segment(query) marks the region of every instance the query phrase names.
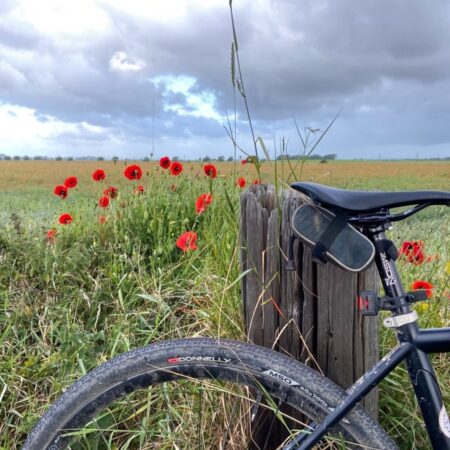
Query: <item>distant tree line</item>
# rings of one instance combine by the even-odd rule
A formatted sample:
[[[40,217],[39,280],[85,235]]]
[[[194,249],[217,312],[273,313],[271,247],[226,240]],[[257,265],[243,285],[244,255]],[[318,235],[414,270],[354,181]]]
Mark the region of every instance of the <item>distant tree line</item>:
[[[106,159],[110,159],[114,162],[117,163],[120,159],[118,156],[114,156],[111,158],[105,158],[101,156],[97,157],[92,156],[68,157],[64,157],[60,156],[52,157],[38,155],[31,157],[26,155],[24,156],[20,156],[18,155],[12,156],[0,153],[0,160],[21,160],[25,161],[30,160],[47,160],[64,161],[62,160],[71,161],[75,160],[82,161],[84,160],[89,161],[103,161]],[[215,158],[213,157],[206,156],[198,159],[198,161],[205,162],[215,161],[222,162],[226,160],[230,162],[234,160],[233,157],[228,157],[220,156]],[[190,161],[190,159],[182,159],[177,156],[170,157],[172,161]],[[153,155],[141,158],[144,162],[153,161]],[[140,158],[131,158],[129,159],[136,160]],[[125,160],[128,158],[121,158]]]
[[[276,159],[279,160],[301,160],[306,158],[309,160],[335,160],[337,157],[337,155],[333,153],[331,154],[320,155],[318,154],[312,154],[308,156],[302,155],[290,155],[286,154],[278,156]]]
[[[41,160],[72,161],[76,160],[81,161],[85,160],[90,161],[104,161],[105,159],[109,159],[117,163],[120,159],[117,155],[110,158],[105,158],[101,156],[95,157],[94,156],[66,157],[59,156],[53,157],[38,155],[30,157],[26,155],[22,156],[17,155],[11,156],[0,152],[0,160],[21,160],[25,161],[30,160],[40,161]],[[216,157],[205,156],[196,159],[200,162],[230,162],[235,161],[233,157],[220,156]],[[337,155],[333,153],[322,155],[317,154],[309,155],[306,159],[313,160],[318,160],[324,162],[337,159]],[[450,161],[450,156],[445,157],[415,158],[398,158],[402,160],[415,160],[444,161]],[[286,154],[277,156],[276,160],[300,160],[306,157],[303,155],[291,155]],[[170,160],[177,161],[191,161],[194,159],[186,159],[173,156]],[[147,162],[154,160],[152,155],[140,159]],[[260,159],[261,163],[266,159]],[[122,158],[122,160],[126,160],[128,158]],[[238,159],[246,159],[242,157]],[[129,158],[135,160],[135,158]]]

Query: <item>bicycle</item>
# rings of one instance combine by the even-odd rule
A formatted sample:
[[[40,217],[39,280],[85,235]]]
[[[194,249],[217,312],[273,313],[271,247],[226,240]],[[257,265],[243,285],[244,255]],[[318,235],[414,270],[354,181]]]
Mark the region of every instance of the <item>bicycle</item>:
[[[164,341],[126,353],[94,369],[69,388],[50,408],[30,433],[23,450],[78,448],[154,448],[249,448],[248,432],[261,425],[267,429],[266,445],[270,445],[270,433],[276,428],[285,432],[284,450],[307,450],[318,444],[320,448],[360,448],[392,450],[398,447],[376,421],[369,416],[357,403],[398,365],[405,361],[433,449],[450,450],[450,423],[428,354],[438,352],[450,352],[450,328],[418,329],[417,314],[410,305],[426,298],[423,291],[405,293],[396,266],[397,250],[385,233],[392,222],[402,220],[431,205],[450,205],[450,193],[433,191],[397,192],[371,192],[336,189],[312,183],[297,182],[291,186],[309,197],[315,205],[333,214],[326,229],[314,245],[313,254],[317,262],[329,260],[331,246],[345,226],[351,226],[375,246],[374,258],[386,296],[381,298],[374,292],[361,293],[360,310],[365,315],[377,315],[380,310],[390,311],[392,315],[384,319],[384,325],[396,331],[398,345],[345,391],[309,367],[279,353],[248,343],[223,339],[195,338]],[[131,419],[131,438],[123,438],[125,419]],[[405,206],[411,208],[391,214],[391,209]],[[214,418],[219,412],[223,419],[218,426]],[[187,417],[194,425],[183,427]],[[157,423],[164,431],[156,430]],[[197,446],[191,442],[198,438]]]

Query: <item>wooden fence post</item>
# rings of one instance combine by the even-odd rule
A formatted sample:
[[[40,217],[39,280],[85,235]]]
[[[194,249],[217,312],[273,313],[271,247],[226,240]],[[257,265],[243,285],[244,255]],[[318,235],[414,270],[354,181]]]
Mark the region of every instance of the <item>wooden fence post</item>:
[[[241,194],[240,240],[241,250],[241,270],[249,272],[242,278],[241,285],[247,335],[250,341],[290,355],[314,368],[344,388],[348,387],[377,362],[378,354],[378,322],[376,317],[361,317],[357,309],[357,295],[363,290],[378,290],[378,275],[374,264],[362,273],[357,274],[346,271],[331,264],[319,265],[312,262],[310,249],[296,239],[294,249],[296,271],[285,271],[289,237],[291,234],[291,218],[295,210],[305,199],[297,192],[290,189],[277,193],[272,185],[254,185]],[[378,412],[378,395],[375,389],[363,400],[363,405],[376,419]]]

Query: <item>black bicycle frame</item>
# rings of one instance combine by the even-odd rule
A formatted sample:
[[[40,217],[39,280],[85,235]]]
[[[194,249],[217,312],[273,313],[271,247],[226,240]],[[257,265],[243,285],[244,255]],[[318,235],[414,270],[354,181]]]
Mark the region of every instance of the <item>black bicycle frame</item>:
[[[450,352],[450,328],[430,329],[420,330],[416,321],[410,314],[411,310],[405,296],[405,292],[398,274],[395,262],[386,252],[377,251],[375,260],[387,298],[398,298],[400,302],[393,313],[395,318],[400,319],[395,327],[399,344],[358,380],[346,391],[347,397],[319,424],[314,424],[311,431],[297,436],[283,449],[288,450],[307,450],[320,441],[330,428],[335,425],[373,388],[403,361],[405,361],[415,393],[428,433],[432,448],[436,450],[450,450],[450,423],[448,415],[443,404],[442,396],[428,354],[440,352]],[[369,230],[369,237],[374,243],[385,240],[384,224]],[[403,317],[407,323],[402,324]]]

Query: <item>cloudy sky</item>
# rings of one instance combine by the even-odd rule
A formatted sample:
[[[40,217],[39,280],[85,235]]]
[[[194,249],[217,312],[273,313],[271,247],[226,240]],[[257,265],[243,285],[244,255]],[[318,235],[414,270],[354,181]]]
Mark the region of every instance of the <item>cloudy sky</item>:
[[[235,107],[230,71],[232,33],[228,0],[0,0],[0,152],[12,155],[91,156],[141,158],[153,152],[156,158],[165,155],[193,158],[234,154],[233,146],[225,130],[228,116],[233,122]],[[291,155],[303,152],[294,122],[302,129],[308,127],[324,129],[339,112],[338,118],[317,149],[318,154],[335,153],[341,158],[450,157],[450,1],[439,0],[235,0],[233,4],[245,87],[256,135],[262,137],[272,152],[279,151],[280,139],[285,138]],[[242,97],[236,96],[238,144],[250,152],[252,147]]]

